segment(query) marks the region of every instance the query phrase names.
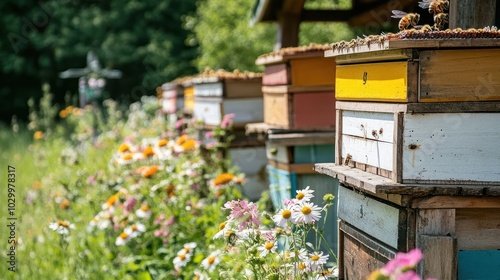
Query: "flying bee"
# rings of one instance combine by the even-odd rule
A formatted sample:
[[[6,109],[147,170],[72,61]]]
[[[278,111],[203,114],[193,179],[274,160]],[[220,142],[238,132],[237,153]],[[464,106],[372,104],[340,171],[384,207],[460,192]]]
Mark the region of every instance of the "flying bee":
[[[416,13],[408,13],[398,10],[392,10],[393,15],[390,17],[395,18],[400,18],[400,20],[398,26],[400,30],[401,31],[407,29],[411,26],[413,26],[417,25],[420,18],[420,15]]]
[[[449,6],[449,1],[447,0],[422,0],[424,1],[418,3],[419,7],[423,8],[424,9],[428,9],[429,13],[433,14],[435,15],[439,13],[443,13],[448,10]]]
[[[446,13],[439,13],[434,16],[434,26],[436,30],[442,30],[445,28],[445,24],[448,23],[448,14]]]

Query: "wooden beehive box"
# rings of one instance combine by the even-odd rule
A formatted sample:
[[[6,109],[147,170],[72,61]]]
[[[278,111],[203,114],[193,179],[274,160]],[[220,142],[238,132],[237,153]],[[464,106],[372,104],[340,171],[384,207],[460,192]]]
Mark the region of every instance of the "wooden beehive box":
[[[278,51],[260,56],[257,60],[256,64],[265,66],[264,75],[262,81],[262,91],[264,95],[264,122],[273,125],[288,129],[305,129],[309,130],[318,129],[332,129],[335,125],[335,116],[333,112],[335,104],[334,94],[335,72],[335,61],[331,58],[325,58],[324,53],[327,45],[309,45],[311,46],[285,48]]]
[[[175,114],[179,110],[181,110],[184,106],[184,88],[179,84],[174,81],[172,82],[163,84],[161,87],[162,93],[162,111],[167,114]]]
[[[399,252],[419,248],[423,251],[424,259],[418,269],[420,276],[441,279],[495,279],[500,261],[500,205],[500,181],[495,185],[476,185],[472,184],[459,186],[446,184],[398,184],[389,179],[353,168],[325,163],[314,166],[317,172],[328,175],[340,181],[338,198],[339,238],[339,252],[338,252],[340,279],[363,279],[373,271],[383,266]]]
[[[184,105],[183,112],[187,115],[191,116],[194,112],[194,106],[195,102],[194,97],[194,87],[192,82],[193,78],[194,77],[186,77],[186,78],[182,80],[182,84],[184,91],[184,99],[183,101]]]
[[[389,178],[399,183],[495,184],[500,181],[500,150],[496,147],[500,142],[500,102],[436,103],[407,103],[403,104],[362,102],[338,102],[337,104],[337,131],[336,160],[337,164],[352,167]]]
[[[255,122],[259,122],[263,120],[263,106],[262,93],[260,89],[262,81],[262,76],[260,73],[244,72],[228,72],[220,70],[216,72],[207,72],[193,79],[195,104],[194,107],[194,117],[202,121],[209,126],[215,126],[220,124],[225,114],[234,114],[233,125],[237,127],[244,127],[245,123]]]
[[[404,103],[423,102],[486,101],[500,101],[500,54],[500,39],[454,40],[403,40],[389,41],[382,45],[376,45],[369,48],[365,46],[353,49],[325,51],[325,57],[335,57],[337,65],[336,72],[336,100],[398,102]]]

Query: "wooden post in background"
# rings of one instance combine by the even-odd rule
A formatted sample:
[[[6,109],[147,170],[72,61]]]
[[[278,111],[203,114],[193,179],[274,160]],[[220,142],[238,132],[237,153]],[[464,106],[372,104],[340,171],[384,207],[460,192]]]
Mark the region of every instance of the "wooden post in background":
[[[495,25],[496,0],[450,0],[449,17],[449,29],[458,28],[466,29],[471,28],[483,28],[483,27]]]

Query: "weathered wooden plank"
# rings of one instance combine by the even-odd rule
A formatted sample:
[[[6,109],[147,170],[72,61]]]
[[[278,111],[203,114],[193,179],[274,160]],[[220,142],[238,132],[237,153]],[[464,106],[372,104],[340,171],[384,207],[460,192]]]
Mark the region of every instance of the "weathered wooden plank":
[[[394,136],[394,115],[390,113],[371,112],[355,111],[343,111],[342,118],[343,134],[348,135],[355,136],[378,141],[382,141],[390,143],[395,143],[393,138]]]
[[[421,236],[426,235],[439,235],[443,236],[455,234],[455,225],[456,213],[455,209],[422,209],[418,210],[416,218],[416,231],[417,236],[416,237],[417,247],[421,248],[422,242]]]
[[[400,112],[396,112],[398,113],[394,113],[393,140],[393,167],[392,169],[393,171],[391,175],[393,182],[401,183],[403,179],[403,142],[404,120],[404,114]]]
[[[348,158],[348,154],[351,161],[366,164],[391,171],[393,167],[393,144],[385,142],[371,140],[358,137],[354,137],[349,135],[342,135],[342,158]]]
[[[290,61],[291,83],[292,85],[307,86],[331,85],[335,84],[335,78],[336,66],[334,58],[317,57],[319,58],[299,59],[294,59]]]
[[[218,82],[216,83],[208,83],[196,84],[192,87],[194,87],[194,93],[195,97],[222,97],[224,92],[224,87],[222,82]]]
[[[266,144],[266,155],[269,160],[271,160],[283,163],[290,163],[292,162],[292,158],[290,157],[289,148],[286,146],[282,145],[278,145],[267,141]]]
[[[351,54],[339,55],[335,57],[335,61],[337,65],[359,63],[376,62],[385,61],[383,62],[392,61],[398,61],[405,60],[414,59],[418,58],[418,53],[410,49],[393,49],[395,50],[375,51],[370,52],[355,54]],[[328,51],[324,53],[326,57],[331,57],[332,52]]]
[[[279,145],[293,146],[300,145],[314,145],[331,144],[335,143],[335,131],[302,132],[292,132],[290,133],[279,133],[281,132],[274,133],[270,133],[268,137],[268,142]]]
[[[339,218],[347,222],[366,233],[394,248],[398,248],[399,240],[398,232],[399,226],[399,209],[363,195],[357,193],[344,187],[339,187],[339,205],[338,214]]]
[[[311,94],[319,91],[320,92],[331,92],[333,98],[334,89],[335,91],[335,87],[332,83],[331,85],[317,85],[313,86],[295,85],[288,85],[266,86],[262,86],[261,88],[262,92],[267,93],[275,93],[273,94],[282,93],[280,94],[293,93],[300,92],[304,94]]]
[[[421,239],[420,248],[425,256],[422,262],[421,275],[425,278],[431,277],[435,279],[449,280],[453,280],[457,279],[457,242],[456,238],[449,236],[421,235],[420,238]]]
[[[208,101],[204,100],[197,99],[194,104],[194,108],[193,115],[194,118],[200,120],[204,123],[208,125],[217,125],[221,123],[223,114],[222,109],[222,99]]]
[[[337,65],[335,97],[340,100],[384,101],[387,102],[408,102],[408,80],[417,77],[408,77],[408,62],[404,61],[398,61],[394,62],[386,62],[367,64]]]
[[[458,279],[499,279],[498,269],[500,262],[500,250],[460,250],[458,253]]]
[[[465,30],[469,28],[482,28],[486,26],[490,26],[495,25],[495,14],[497,1],[493,0],[483,0],[479,2],[475,0],[450,0],[449,17],[449,25],[450,29],[461,28]]]
[[[283,163],[272,160],[268,160],[268,165],[271,166],[275,167],[281,170],[284,170],[298,174],[315,174],[314,169],[314,164],[310,163],[295,164],[291,164]]]
[[[289,84],[290,80],[290,74],[287,63],[281,63],[279,64],[267,65],[264,70],[264,74],[262,80],[262,84],[266,86],[277,85],[285,85]]]
[[[342,123],[343,110],[336,109],[336,118],[335,145],[335,159],[334,163],[339,164],[337,165],[342,165],[342,138],[343,128]]]
[[[421,52],[420,63],[420,102],[481,101],[500,100],[500,69],[498,66],[500,62],[500,49],[458,49],[453,50],[430,50]]]
[[[430,197],[416,198],[412,201],[411,206],[413,208],[425,209],[428,208],[432,209],[439,208],[441,209],[450,208],[500,208],[500,198],[496,197],[473,197],[441,196],[432,196]]]
[[[248,79],[224,79],[224,97],[233,99],[242,98],[249,98],[258,97],[262,98],[263,94],[261,89],[262,85],[262,78],[252,78]]]
[[[500,117],[498,113],[444,113],[442,114],[406,114],[404,126],[403,167],[403,183],[422,182],[448,183],[459,182],[467,183],[480,182],[496,184],[500,181],[500,150],[497,146],[500,142],[500,128],[498,121]]]
[[[273,125],[283,126],[287,127],[291,125],[289,118],[289,113],[288,115],[289,107],[288,96],[285,94],[272,94],[264,93],[264,122]]]
[[[311,93],[303,92],[297,92],[292,94],[293,99],[292,104],[293,111],[291,115],[293,119],[293,127],[297,129],[315,127],[321,129],[335,129],[335,101],[333,91],[324,91],[322,92],[315,92]],[[312,111],[311,108],[315,108]]]
[[[258,58],[257,59],[255,63],[258,65],[264,65],[278,63],[286,62],[293,59],[299,59],[308,58],[321,57],[325,56],[323,51],[309,51],[307,52],[291,52],[283,54],[275,54],[262,56]]]
[[[484,208],[482,209],[456,209],[456,235],[458,242],[458,250],[500,250],[500,223],[499,208]]]
[[[345,225],[341,224],[341,232],[343,237],[341,259],[339,263],[343,264],[339,268],[344,277],[343,279],[365,279],[371,272],[384,266],[389,260],[393,258],[395,254],[387,257],[385,253],[391,254],[391,248],[379,243],[368,236],[351,228],[346,229]]]
[[[336,109],[346,110],[353,111],[359,111],[376,112],[385,113],[406,112],[407,110],[407,104],[401,103],[391,103],[369,102],[360,102],[340,101],[336,101]]]
[[[242,99],[224,99],[223,104],[224,115],[229,114],[235,114],[233,120],[233,124],[244,124],[254,122],[259,122],[263,121],[263,114],[264,116],[263,107],[263,98],[244,98]]]

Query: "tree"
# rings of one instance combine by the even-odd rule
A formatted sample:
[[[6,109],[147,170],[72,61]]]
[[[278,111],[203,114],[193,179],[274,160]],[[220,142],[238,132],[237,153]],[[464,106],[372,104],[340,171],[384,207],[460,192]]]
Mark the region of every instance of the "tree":
[[[198,53],[197,45],[185,45],[189,31],[182,27],[184,16],[194,13],[196,0],[170,1],[136,0],[125,1],[117,0],[104,1],[64,0],[31,1],[5,0],[0,3],[2,14],[0,18],[0,31],[6,35],[0,42],[0,97],[6,101],[1,106],[2,117],[7,118],[14,113],[26,116],[27,109],[26,102],[30,96],[41,98],[41,86],[45,81],[50,83],[56,96],[56,101],[62,102],[66,92],[70,91],[76,94],[78,83],[76,79],[64,81],[58,78],[58,73],[69,68],[82,68],[86,66],[86,53],[92,49],[99,55],[102,66],[122,70],[123,78],[118,81],[109,81],[107,89],[115,99],[133,101],[142,95],[155,93],[155,88],[165,82],[180,76],[197,72],[193,62]]]

